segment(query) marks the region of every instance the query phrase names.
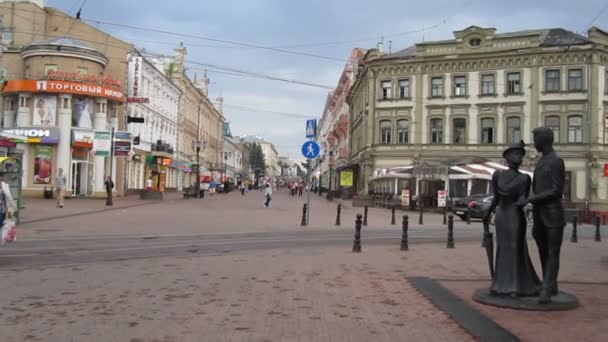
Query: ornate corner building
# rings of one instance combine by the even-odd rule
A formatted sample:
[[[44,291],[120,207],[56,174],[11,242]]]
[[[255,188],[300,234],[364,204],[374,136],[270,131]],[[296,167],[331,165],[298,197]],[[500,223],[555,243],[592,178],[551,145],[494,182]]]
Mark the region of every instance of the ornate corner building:
[[[539,126],[551,126],[555,135],[555,148],[565,161],[567,172],[565,199],[573,206],[583,207],[587,202],[591,210],[608,210],[608,70],[608,33],[594,27],[589,30],[587,37],[562,29],[532,30],[498,34],[495,29],[472,26],[456,32],[451,40],[418,43],[401,51],[385,54],[380,46],[367,52],[362,63],[355,72],[355,80],[347,100],[350,110],[350,159],[357,167],[356,175],[359,192],[400,196],[403,189],[424,202],[426,207],[437,205],[437,190],[446,190],[451,198],[488,192],[491,173],[502,166],[502,152],[507,145],[523,139],[529,146],[524,167],[533,169],[537,156],[532,146],[532,129]]]

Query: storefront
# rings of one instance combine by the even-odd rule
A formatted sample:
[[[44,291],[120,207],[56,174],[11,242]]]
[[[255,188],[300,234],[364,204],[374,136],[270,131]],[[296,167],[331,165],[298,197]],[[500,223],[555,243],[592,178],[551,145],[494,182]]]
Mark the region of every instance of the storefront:
[[[172,156],[165,153],[159,152],[152,152],[151,155],[146,156],[146,180],[151,178],[152,182],[152,189],[163,192],[166,191],[168,178],[172,163]]]

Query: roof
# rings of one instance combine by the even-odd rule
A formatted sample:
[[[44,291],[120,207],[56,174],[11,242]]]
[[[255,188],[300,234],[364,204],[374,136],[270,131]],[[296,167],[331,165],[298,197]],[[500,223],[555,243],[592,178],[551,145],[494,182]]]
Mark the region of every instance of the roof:
[[[540,45],[543,46],[564,46],[577,45],[588,44],[592,42],[583,36],[561,28],[554,28],[556,29],[544,30],[548,32],[543,32],[545,36]]]
[[[47,45],[62,46],[73,47],[92,51],[96,51],[95,49],[85,44],[79,40],[73,38],[62,36],[64,37],[56,37],[49,39],[32,43],[30,46],[42,46]]]
[[[417,46],[413,45],[398,51],[394,53],[386,55],[384,58],[388,58],[399,57],[401,58],[414,57],[416,56],[416,47]]]

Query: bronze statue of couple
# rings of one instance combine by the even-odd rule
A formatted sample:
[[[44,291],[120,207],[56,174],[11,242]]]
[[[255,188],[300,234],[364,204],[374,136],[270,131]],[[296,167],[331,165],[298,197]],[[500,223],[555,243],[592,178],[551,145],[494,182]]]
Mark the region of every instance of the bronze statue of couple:
[[[520,172],[519,168],[526,153],[523,141],[507,148],[503,154],[509,169],[494,172],[492,179],[494,198],[491,206],[484,218],[484,222],[488,222],[491,213],[495,208],[496,253],[495,266],[490,292],[490,296],[505,296],[511,298],[538,296],[538,304],[547,304],[551,302],[551,297],[558,295],[557,275],[558,277],[560,250],[565,223],[564,212],[561,201],[564,187],[565,171],[564,161],[553,150],[553,131],[545,126],[533,130],[534,146],[538,152],[542,153],[542,157],[536,164],[533,180],[526,174]],[[538,248],[542,269],[542,282],[538,277],[529,256],[526,239],[526,228],[527,222],[523,207],[530,202],[533,207],[533,224],[532,233]]]

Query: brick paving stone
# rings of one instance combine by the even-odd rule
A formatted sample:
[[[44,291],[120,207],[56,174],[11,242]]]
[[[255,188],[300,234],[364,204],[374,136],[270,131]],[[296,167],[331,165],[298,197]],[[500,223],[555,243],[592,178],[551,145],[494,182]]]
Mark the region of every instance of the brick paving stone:
[[[104,341],[445,341],[467,341],[473,339],[407,283],[405,276],[422,276],[434,278],[469,302],[475,288],[489,284],[485,251],[476,243],[461,243],[454,249],[447,249],[441,244],[417,244],[407,252],[400,252],[398,244],[387,246],[366,246],[361,254],[350,253],[350,246],[298,248],[243,252],[213,256],[171,257],[69,266],[10,270],[0,268],[0,341],[40,340],[51,341],[84,340],[102,336]],[[597,341],[608,333],[607,314],[608,273],[600,258],[606,255],[604,245],[587,240],[577,244],[564,244],[560,278],[562,288],[578,296],[584,306],[578,310],[556,313],[523,312],[477,305],[480,310],[523,339],[532,341],[555,340]],[[529,243],[533,261],[538,270],[536,247]]]

